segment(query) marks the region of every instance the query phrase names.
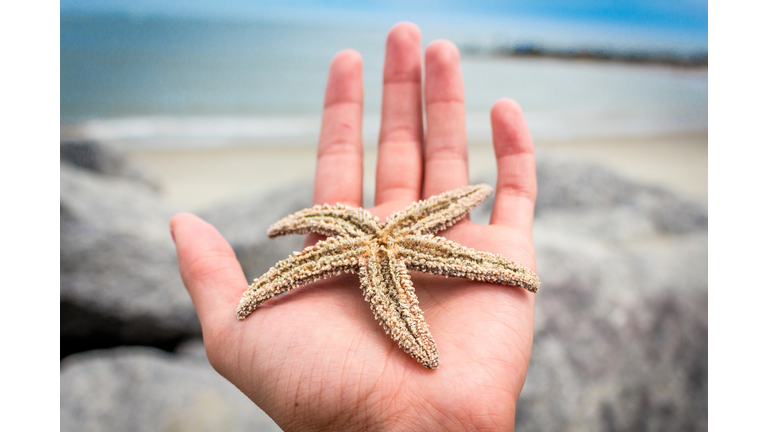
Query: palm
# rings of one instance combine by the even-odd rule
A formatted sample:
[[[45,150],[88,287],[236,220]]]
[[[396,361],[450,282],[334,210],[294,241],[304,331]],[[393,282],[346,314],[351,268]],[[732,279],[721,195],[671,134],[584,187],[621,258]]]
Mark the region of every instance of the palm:
[[[307,285],[265,303],[244,321],[236,320],[234,310],[247,283],[229,247],[213,228],[190,215],[177,215],[171,224],[177,240],[181,271],[202,322],[207,353],[214,367],[287,429],[356,428],[377,425],[386,429],[424,427],[427,421],[444,427],[479,426],[509,427],[514,421],[515,404],[524,382],[533,333],[533,295],[518,288],[413,272],[412,277],[420,303],[440,352],[441,364],[439,371],[429,371],[401,350],[379,326],[362,295],[356,275],[343,275]],[[499,183],[491,225],[485,226],[464,221],[439,234],[476,250],[500,254],[536,270],[530,230],[535,192],[535,178],[530,139],[515,104],[505,101],[494,106],[494,133],[499,165]],[[391,76],[406,51],[419,50],[412,25],[398,25],[389,33],[376,206],[369,210],[381,219],[408,206],[411,202],[466,183],[466,168],[453,173],[429,167],[452,162],[447,158],[429,157],[438,140],[427,136],[423,179],[420,130],[398,140],[386,138],[406,129],[401,122],[421,123],[412,112],[399,121],[387,104],[388,96],[401,96],[406,89],[386,85],[388,70]],[[336,57],[329,76],[315,190],[315,203],[342,202],[359,206],[362,173],[347,164],[358,157],[359,144],[340,150],[334,147],[346,139],[335,124],[356,124],[343,103],[328,103],[334,96],[355,98],[355,82],[343,62],[353,55],[348,52]],[[458,72],[458,63],[430,67],[430,51],[438,58],[453,47],[440,42],[427,53],[427,118],[430,122],[430,79],[432,75],[432,95],[444,96],[456,91],[456,83],[449,74]],[[406,175],[387,172],[395,163]],[[461,154],[454,149],[446,154]]]

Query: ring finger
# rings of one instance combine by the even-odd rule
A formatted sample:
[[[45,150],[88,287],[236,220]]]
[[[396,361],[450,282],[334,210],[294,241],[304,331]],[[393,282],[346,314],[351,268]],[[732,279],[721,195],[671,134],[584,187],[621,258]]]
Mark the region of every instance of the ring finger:
[[[438,40],[428,46],[425,53],[425,98],[426,102],[427,134],[425,150],[425,164],[423,197],[427,197],[468,184],[468,165],[465,132],[465,113],[463,84],[461,74],[459,52],[455,45],[445,40]]]

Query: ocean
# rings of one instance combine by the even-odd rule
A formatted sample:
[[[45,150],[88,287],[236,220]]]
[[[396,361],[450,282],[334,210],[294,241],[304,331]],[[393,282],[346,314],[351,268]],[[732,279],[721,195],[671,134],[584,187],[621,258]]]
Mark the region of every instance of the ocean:
[[[327,69],[334,53],[350,47],[359,51],[364,59],[365,101],[364,141],[374,145],[377,136],[385,36],[397,17],[386,15],[363,19],[292,19],[278,14],[262,18],[90,13],[62,11],[60,37],[61,131],[76,129],[81,136],[111,142],[127,148],[199,147],[238,145],[314,145],[318,131]],[[519,20],[499,18],[457,20],[457,16],[421,23],[424,45],[439,37],[455,41],[462,53],[462,71],[465,83],[467,130],[469,140],[490,140],[489,109],[498,98],[510,97],[521,103],[535,139],[558,140],[593,137],[644,136],[707,131],[707,68],[605,61],[502,55],[505,48],[532,43],[555,49],[598,49],[609,52],[665,52],[677,57],[706,51],[706,34],[649,26],[595,25],[553,20]]]

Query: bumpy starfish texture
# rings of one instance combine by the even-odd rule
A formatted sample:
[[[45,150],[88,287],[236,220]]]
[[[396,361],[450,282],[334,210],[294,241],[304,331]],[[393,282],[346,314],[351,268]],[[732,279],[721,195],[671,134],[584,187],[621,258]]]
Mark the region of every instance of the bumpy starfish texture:
[[[404,210],[393,214],[383,223],[364,209],[349,207],[341,204],[316,206],[289,215],[271,226],[268,232],[270,237],[292,234],[318,233],[329,237],[281,261],[250,285],[243,295],[237,310],[238,319],[245,319],[260,303],[301,285],[342,273],[358,273],[365,298],[379,322],[401,348],[429,369],[437,369],[439,365],[438,351],[420,308],[408,270],[503,284],[521,287],[535,293],[540,285],[537,276],[526,267],[497,255],[473,250],[433,234],[449,227],[461,219],[490,195],[493,189],[487,185],[481,184],[456,189],[413,204]]]

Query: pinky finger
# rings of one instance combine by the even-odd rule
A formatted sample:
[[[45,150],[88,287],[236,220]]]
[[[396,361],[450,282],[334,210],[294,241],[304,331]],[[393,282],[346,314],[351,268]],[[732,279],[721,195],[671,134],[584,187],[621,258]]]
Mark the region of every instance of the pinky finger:
[[[537,191],[535,162],[533,141],[519,105],[511,99],[503,99],[495,103],[491,111],[491,120],[493,135],[493,140],[498,172],[495,202],[491,217],[491,224],[504,225],[530,233],[532,228],[534,210]]]

